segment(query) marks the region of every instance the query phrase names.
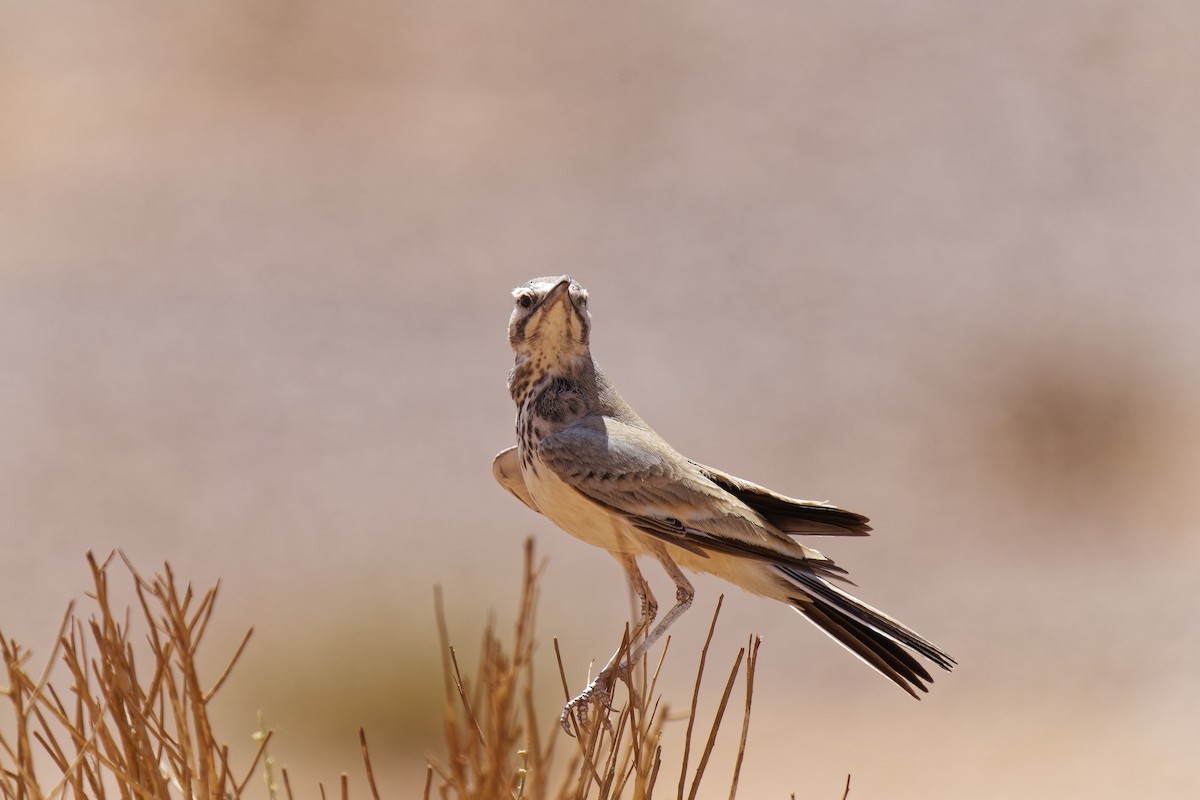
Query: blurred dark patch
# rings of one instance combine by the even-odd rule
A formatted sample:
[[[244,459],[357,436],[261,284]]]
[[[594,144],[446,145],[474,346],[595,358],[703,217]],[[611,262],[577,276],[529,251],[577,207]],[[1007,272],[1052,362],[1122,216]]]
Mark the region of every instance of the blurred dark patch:
[[[1171,483],[1178,420],[1174,420],[1167,382],[1139,360],[1096,348],[1063,347],[1052,351],[1020,354],[994,375],[991,407],[996,415],[985,446],[991,453],[989,460],[1019,499],[1034,506],[1031,510],[1063,515],[1064,524],[1054,528],[1054,538],[1073,538],[1072,534],[1118,538],[1134,530],[1143,531],[1153,518],[1155,497],[1161,496],[1161,484]]]
[[[419,749],[438,739],[443,711],[441,666],[437,650],[426,641],[401,641],[402,632],[393,627],[378,635],[367,635],[350,623],[307,631],[286,641],[271,638],[269,660],[247,659],[238,685],[245,687],[235,701],[244,706],[261,710],[269,727],[279,730],[282,752],[303,752],[354,743],[360,726],[382,751]],[[238,695],[237,688],[231,687],[230,695]]]

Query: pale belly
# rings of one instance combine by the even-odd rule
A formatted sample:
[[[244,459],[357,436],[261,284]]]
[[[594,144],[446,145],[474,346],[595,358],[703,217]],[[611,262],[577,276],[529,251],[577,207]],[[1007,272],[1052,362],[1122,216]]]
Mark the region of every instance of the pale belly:
[[[647,553],[647,548],[642,542],[644,536],[624,519],[588,499],[548,470],[536,464],[532,467],[523,467],[523,475],[527,487],[542,514],[566,532],[587,543],[611,552],[632,553]]]

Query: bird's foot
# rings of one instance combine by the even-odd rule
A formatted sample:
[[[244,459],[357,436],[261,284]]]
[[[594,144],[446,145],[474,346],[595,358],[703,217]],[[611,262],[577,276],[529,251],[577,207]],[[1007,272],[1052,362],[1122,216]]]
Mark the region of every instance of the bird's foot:
[[[612,733],[612,726],[607,713],[613,710],[612,697],[616,679],[625,671],[622,664],[622,668],[602,670],[592,682],[578,695],[566,703],[560,716],[560,723],[567,734],[574,736],[571,724],[573,713],[580,731],[589,729],[589,707],[597,707],[596,718]]]

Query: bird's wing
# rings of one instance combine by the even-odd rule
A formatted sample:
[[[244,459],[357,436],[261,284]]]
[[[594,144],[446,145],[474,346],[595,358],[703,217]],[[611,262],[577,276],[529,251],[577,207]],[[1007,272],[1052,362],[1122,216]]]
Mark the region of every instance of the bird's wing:
[[[714,468],[692,462],[701,473],[760,514],[778,529],[791,534],[828,535],[868,535],[871,530],[867,517],[842,509],[827,503],[801,500],[785,496],[753,483],[728,474]]]
[[[493,461],[493,474],[498,483],[531,509],[540,514],[540,510],[527,489],[520,465],[518,449],[515,445],[500,452]]]
[[[762,516],[704,474],[697,466],[674,450],[651,431],[612,418],[593,415],[562,431],[544,438],[538,446],[538,459],[561,479],[590,500],[626,517],[644,533],[699,554],[716,552],[787,564],[801,565],[827,573],[843,572],[818,552],[797,543],[765,521]]]

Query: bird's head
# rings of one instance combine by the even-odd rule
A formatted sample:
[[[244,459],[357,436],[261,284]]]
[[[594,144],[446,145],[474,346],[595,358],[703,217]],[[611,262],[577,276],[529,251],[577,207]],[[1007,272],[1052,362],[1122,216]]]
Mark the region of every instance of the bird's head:
[[[588,355],[590,336],[590,316],[587,309],[587,290],[567,275],[555,277],[541,277],[533,279],[513,290],[514,306],[508,329],[510,343],[518,358],[540,356],[553,361],[567,360]]]

